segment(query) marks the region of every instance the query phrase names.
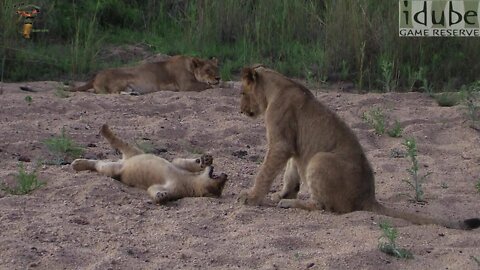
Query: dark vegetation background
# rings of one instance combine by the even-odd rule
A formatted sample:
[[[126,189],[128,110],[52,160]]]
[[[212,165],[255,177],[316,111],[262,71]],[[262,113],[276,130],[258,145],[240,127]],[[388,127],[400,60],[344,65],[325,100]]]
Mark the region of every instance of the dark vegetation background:
[[[48,29],[49,33],[34,33],[31,40],[24,40],[20,34],[22,22],[15,13],[14,5],[24,1],[2,0],[0,4],[0,73],[2,81],[85,79],[96,71],[105,67],[129,64],[140,59],[123,59],[109,55],[109,50],[129,45],[139,46],[155,53],[193,55],[203,57],[217,57],[221,62],[221,75],[225,81],[237,75],[242,66],[254,63],[263,63],[287,75],[302,78],[312,82],[320,82],[340,80],[354,82],[357,88],[369,90],[417,90],[431,92],[456,90],[465,85],[470,85],[480,78],[480,38],[398,38],[398,0],[233,0],[76,0],[36,0],[31,3],[42,7],[42,12],[33,25],[37,29]]]

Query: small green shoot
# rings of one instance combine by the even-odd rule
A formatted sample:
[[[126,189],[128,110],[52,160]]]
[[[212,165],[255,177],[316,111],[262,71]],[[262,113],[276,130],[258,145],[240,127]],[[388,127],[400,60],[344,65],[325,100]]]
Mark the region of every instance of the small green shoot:
[[[55,159],[53,163],[57,165],[63,164],[70,160],[80,157],[84,153],[84,149],[79,146],[71,139],[66,135],[64,127],[62,128],[62,132],[60,136],[55,137],[45,140],[44,143],[47,147],[49,151],[55,155]]]
[[[346,81],[348,79],[349,73],[349,69],[348,62],[346,60],[342,60],[340,70],[340,78],[342,81]]]
[[[393,61],[389,61],[385,56],[382,56],[380,60],[380,64],[381,76],[380,82],[383,86],[384,91],[389,92],[394,91],[397,86],[397,81],[395,78],[394,70],[395,70]]]
[[[36,168],[31,172],[26,172],[22,162],[18,166],[19,168],[18,173],[15,177],[16,182],[16,186],[12,188],[8,187],[5,183],[0,183],[0,189],[10,194],[15,195],[23,195],[28,194],[38,188],[44,185],[45,183],[38,180],[36,172],[38,168]]]
[[[401,137],[403,132],[403,128],[402,128],[400,123],[397,121],[395,121],[394,126],[387,130],[387,134],[391,137],[396,138]]]
[[[466,109],[466,114],[469,119],[471,123],[470,127],[477,130],[480,130],[480,81],[478,81],[473,84],[464,90],[464,105]]]
[[[472,254],[471,258],[476,262],[479,267],[480,267],[480,256],[473,256]]]
[[[392,227],[387,221],[382,221],[379,225],[383,233],[379,240],[380,241],[378,246],[381,251],[389,255],[399,258],[410,259],[414,257],[411,252],[405,249],[401,248],[397,246],[396,240],[398,236],[398,232],[396,228]]]
[[[29,95],[25,96],[24,100],[29,104],[31,104],[33,100],[34,99],[30,96]]]
[[[476,183],[475,187],[476,187],[477,192],[480,193],[480,178]]]
[[[363,116],[363,120],[375,129],[375,133],[379,135],[383,135],[385,133],[386,127],[386,120],[385,115],[383,112],[381,108],[374,108],[368,112],[364,112]]]
[[[66,98],[70,97],[69,93],[66,91],[65,90],[63,85],[61,84],[59,85],[58,85],[54,93],[54,95],[60,98]]]
[[[154,153],[155,149],[155,146],[147,140],[139,140],[135,141],[136,146],[145,153],[152,154],[150,153]]]
[[[428,175],[432,173],[428,173],[422,176],[419,175],[419,167],[417,157],[417,148],[415,139],[411,138],[407,138],[403,144],[406,148],[407,152],[407,156],[410,158],[412,165],[407,171],[409,172],[411,179],[409,180],[402,180],[405,182],[414,190],[415,194],[412,199],[416,202],[425,202],[424,199],[423,183]]]
[[[448,188],[448,184],[446,182],[442,182],[441,184],[441,188],[446,189]]]

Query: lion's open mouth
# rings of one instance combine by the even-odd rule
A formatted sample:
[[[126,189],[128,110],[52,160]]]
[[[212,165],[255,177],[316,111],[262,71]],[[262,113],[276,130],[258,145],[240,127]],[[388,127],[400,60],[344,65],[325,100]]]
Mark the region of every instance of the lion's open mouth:
[[[216,180],[220,180],[223,181],[227,180],[228,177],[227,174],[223,173],[219,174],[221,175],[212,174],[212,179]]]

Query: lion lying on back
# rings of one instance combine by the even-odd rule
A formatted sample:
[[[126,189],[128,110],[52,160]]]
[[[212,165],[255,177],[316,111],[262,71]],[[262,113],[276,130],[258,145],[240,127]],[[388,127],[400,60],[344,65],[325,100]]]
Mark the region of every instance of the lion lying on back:
[[[256,117],[263,114],[267,132],[268,150],[255,180],[253,188],[240,194],[239,201],[248,204],[259,204],[269,191],[272,183],[278,173],[285,168],[283,189],[273,197],[278,202],[278,206],[283,208],[322,209],[339,213],[346,213],[354,211],[369,211],[389,216],[405,219],[417,224],[437,224],[451,228],[462,229],[473,229],[480,226],[480,219],[476,218],[464,220],[448,220],[426,217],[385,207],[376,200],[375,193],[374,173],[360,144],[352,130],[333,112],[329,108],[318,101],[308,89],[296,82],[272,70],[257,65],[243,70],[242,81],[243,87],[241,101],[241,112],[251,117]],[[301,184],[307,185],[310,196],[309,200],[296,199]]]
[[[70,90],[71,91],[86,91],[93,88],[95,93],[115,93],[144,94],[159,91],[202,91],[220,83],[220,79],[218,73],[218,61],[215,59],[205,60],[194,57],[182,56],[174,56],[166,60],[155,62],[144,63],[140,65],[133,67],[114,68],[101,71],[91,80],[84,85]]]
[[[213,166],[211,166],[213,159],[210,155],[204,155],[198,159],[174,159],[172,163],[160,157],[150,154],[146,154],[136,147],[132,146],[115,136],[110,130],[107,125],[103,125],[101,129],[101,134],[106,138],[113,148],[117,149],[121,152],[123,156],[122,160],[113,162],[83,159],[76,159],[72,164],[74,170],[79,171],[88,170],[98,172],[102,174],[116,179],[130,186],[146,189],[148,193],[155,203],[161,203],[186,197],[220,197],[227,179],[227,175],[222,173],[218,176],[213,174]]]

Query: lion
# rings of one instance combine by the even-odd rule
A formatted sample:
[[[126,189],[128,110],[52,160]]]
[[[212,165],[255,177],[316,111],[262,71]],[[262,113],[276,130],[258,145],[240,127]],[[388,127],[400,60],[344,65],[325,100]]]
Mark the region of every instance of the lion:
[[[186,197],[220,197],[227,179],[227,175],[223,173],[219,175],[214,175],[213,158],[209,155],[203,155],[199,158],[195,159],[190,159],[176,158],[171,163],[164,159],[151,154],[146,154],[138,148],[127,143],[119,138],[109,129],[108,125],[104,124],[101,128],[100,133],[104,136],[114,149],[119,150],[122,154],[122,159],[114,162],[84,159],[77,159],[73,161],[72,166],[75,171],[83,171],[85,170],[94,171],[113,178],[129,186],[145,189],[155,203],[160,204]]]
[[[306,87],[270,69],[258,65],[244,68],[242,72],[242,88],[240,106],[242,113],[253,118],[264,115],[268,150],[251,189],[240,192],[238,200],[244,204],[259,205],[267,194],[276,175],[285,167],[282,191],[273,194],[272,199],[281,208],[298,208],[308,210],[324,210],[342,214],[357,211],[369,211],[388,216],[404,219],[416,224],[436,224],[455,229],[473,229],[480,226],[480,219],[476,218],[459,221],[442,220],[404,212],[383,206],[375,198],[374,172],[355,134],[336,114],[316,99]],[[306,200],[296,199],[301,184],[306,184],[310,198]]]
[[[101,71],[91,80],[84,85],[69,90],[73,92],[80,91],[87,91],[93,88],[93,93],[117,93],[137,95],[160,91],[202,91],[220,83],[218,64],[218,60],[214,58],[207,60],[193,57],[177,55],[163,61],[145,63],[132,67],[112,68]]]

